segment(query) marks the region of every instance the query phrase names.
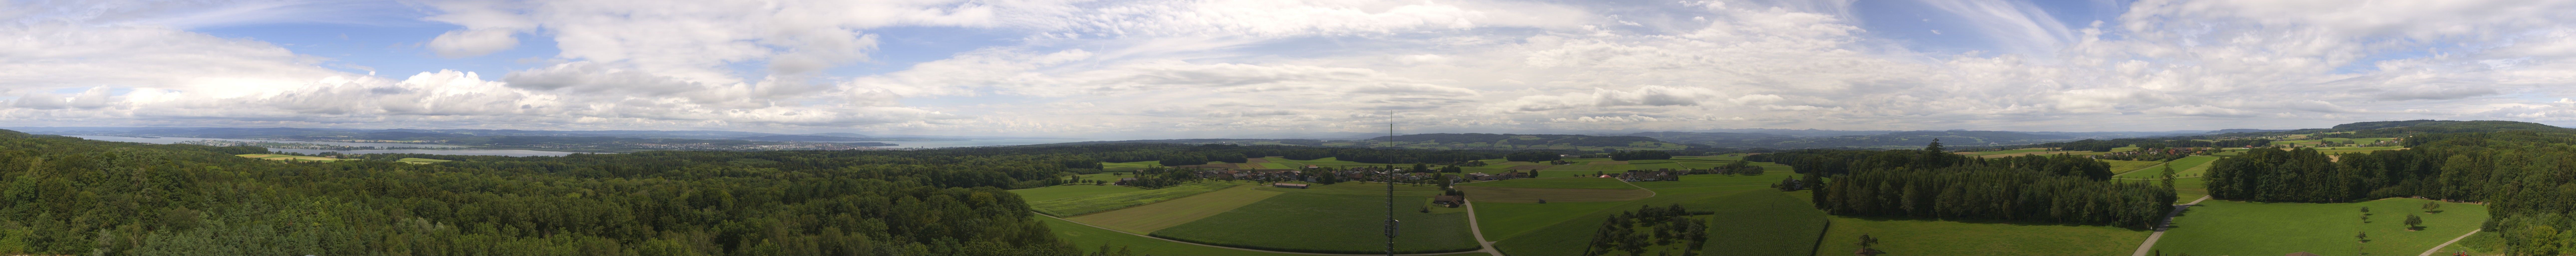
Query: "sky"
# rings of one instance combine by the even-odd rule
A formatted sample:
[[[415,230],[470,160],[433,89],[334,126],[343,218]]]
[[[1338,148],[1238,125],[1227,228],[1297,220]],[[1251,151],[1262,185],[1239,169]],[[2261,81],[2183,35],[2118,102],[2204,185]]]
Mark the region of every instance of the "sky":
[[[718,130],[795,133],[1201,138],[1274,134],[1383,131],[1391,111],[1404,132],[1587,133],[1724,129],[2115,131],[2318,128],[2349,122],[2401,120],[2509,120],[2576,126],[2576,19],[2576,1],[2488,0],[2392,1],[2304,0],[2006,1],[2002,0],[1748,1],[1257,0],[1139,1],[1099,0],[669,0],[445,1],[0,0],[0,122],[12,126],[104,126],[623,130]]]

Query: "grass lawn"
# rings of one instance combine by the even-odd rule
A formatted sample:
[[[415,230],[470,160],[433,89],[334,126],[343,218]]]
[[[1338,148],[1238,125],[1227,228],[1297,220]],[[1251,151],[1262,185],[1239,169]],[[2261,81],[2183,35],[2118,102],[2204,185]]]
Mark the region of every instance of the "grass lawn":
[[[1035,202],[1053,200],[1074,197],[1142,191],[1144,190],[1126,186],[1081,184],[1077,185],[1063,185],[1015,190],[1010,191],[1021,196],[1025,202]]]
[[[1208,217],[1284,193],[1275,191],[1257,190],[1255,186],[1237,186],[1231,188],[1145,205],[1081,216],[1066,219],[1133,233],[1144,234]]]
[[[317,161],[328,162],[345,160],[345,159],[321,157],[285,155],[277,154],[239,154],[235,156],[248,158],[268,160],[295,161]]]
[[[2151,232],[2117,227],[2061,225],[2031,225],[2004,223],[1977,223],[1916,219],[1889,219],[1830,216],[1831,222],[1815,256],[1848,255],[1857,250],[1858,236],[1866,234],[1881,241],[1873,247],[1890,255],[2127,255],[2133,252]],[[2169,233],[2165,241],[2173,238]]]
[[[1157,236],[1201,243],[1267,250],[1327,253],[1382,253],[1384,242],[1382,221],[1386,213],[1383,207],[1383,195],[1350,195],[1319,193],[1285,193],[1226,212],[1152,233]],[[1396,216],[1403,224],[1397,237],[1399,253],[1452,252],[1475,250],[1481,248],[1469,232],[1466,213],[1458,211],[1441,211],[1422,213],[1415,209],[1427,205],[1427,198],[1414,197],[1398,205]]]
[[[1342,182],[1334,184],[1318,185],[1312,185],[1305,189],[1272,187],[1264,183],[1254,184],[1256,190],[1296,193],[1313,193],[1351,195],[1370,195],[1385,196],[1387,192],[1387,184],[1374,182]],[[1437,185],[1407,184],[1394,184],[1396,196],[1405,197],[1425,197],[1440,194]]]
[[[1586,189],[1564,188],[1531,188],[1462,186],[1458,189],[1466,192],[1470,199],[1480,202],[1525,203],[1537,203],[1540,199],[1551,203],[1560,202],[1585,202],[1626,201],[1646,198],[1656,194],[1647,190],[1635,189]]]
[[[1709,240],[1702,252],[1720,255],[1813,255],[1818,237],[1825,232],[1828,214],[1813,208],[1810,202],[1791,196],[1786,192],[1758,189],[1739,193],[1716,196],[1708,200],[1721,202],[1720,207],[1715,208],[1710,223]]]
[[[2507,245],[2498,233],[2494,232],[2481,232],[2462,239],[2458,242],[2439,250],[2440,254],[2436,255],[2450,255],[2447,253],[2460,252],[2465,252],[2475,255],[2508,255],[2505,251]]]
[[[2319,148],[2318,151],[2322,154],[2358,153],[2365,153],[2373,151],[2403,149],[2403,147],[2393,146],[2388,146],[2386,147],[2343,147]]]
[[[2426,214],[2419,208],[2429,200],[2402,198],[2392,198],[2358,203],[2257,203],[2211,200],[2191,208],[2173,221],[2174,228],[2170,229],[2155,247],[2166,254],[2188,253],[2196,255],[2276,255],[2302,251],[2324,255],[2402,255],[2417,254],[2477,228],[2489,216],[2482,204],[2443,203],[2442,213]],[[2403,220],[2410,213],[2423,217],[2427,230],[2406,232]],[[2362,223],[2360,207],[2371,207],[2370,223]],[[2369,233],[2370,243],[2358,243],[2354,235],[2361,232]]]
[[[1799,178],[1798,174],[1786,172],[1767,172],[1763,175],[1725,175],[1711,174],[1685,175],[1676,181],[1661,181],[1631,182],[1637,186],[1651,189],[1658,188],[1671,188],[1709,186],[1746,186],[1774,184],[1785,178],[1792,179]]]
[[[1114,251],[1123,246],[1135,255],[1194,255],[1217,256],[1305,256],[1301,254],[1289,254],[1267,253],[1201,246],[1167,241],[1082,225],[1069,221],[1040,216],[1036,218],[1045,223],[1056,236],[1087,252],[1096,252],[1104,245],[1111,246],[1110,251]]]
[[[1676,162],[1675,160],[1661,159],[1651,159],[1647,160],[1633,160],[1625,161],[1629,164],[1647,164],[1668,163],[1672,163]]]
[[[1582,188],[1605,189],[1635,189],[1636,187],[1612,178],[1525,178],[1454,184],[1458,186],[1498,187],[1539,188]]]
[[[1165,201],[1218,190],[1240,184],[1217,182],[1197,182],[1158,189],[1133,191],[1120,193],[1087,195],[1040,201],[1029,201],[1030,206],[1036,211],[1055,216],[1073,216],[1113,210]]]
[[[453,160],[426,159],[424,158],[403,158],[395,161],[398,162],[417,164],[427,164],[443,162],[452,162]]]

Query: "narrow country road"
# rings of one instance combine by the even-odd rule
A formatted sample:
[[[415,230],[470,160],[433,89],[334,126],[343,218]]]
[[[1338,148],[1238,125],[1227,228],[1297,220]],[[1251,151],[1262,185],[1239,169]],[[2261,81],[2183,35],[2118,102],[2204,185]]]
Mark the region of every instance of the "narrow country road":
[[[1487,240],[1482,233],[1474,208],[1472,201],[1474,200],[1470,199],[1462,203],[1468,212],[1470,231],[1474,234],[1475,240],[1479,242],[1482,248],[1475,252],[1483,252],[1493,256],[1504,256],[1493,245],[1493,241]]]
[[[2478,233],[2478,230],[2473,229],[2472,232],[2467,233],[2446,242],[2430,249],[2418,255],[2421,256],[2430,256],[2438,253],[2440,249],[2444,248],[2465,238]]]
[[[2153,233],[2142,244],[2131,256],[2144,256],[2148,255],[2153,246],[2161,237],[2169,227],[2172,219],[2188,207],[2211,198],[2209,196],[2205,196],[2185,204],[2173,205],[2173,209],[2168,214],[2167,218],[2160,222]]]

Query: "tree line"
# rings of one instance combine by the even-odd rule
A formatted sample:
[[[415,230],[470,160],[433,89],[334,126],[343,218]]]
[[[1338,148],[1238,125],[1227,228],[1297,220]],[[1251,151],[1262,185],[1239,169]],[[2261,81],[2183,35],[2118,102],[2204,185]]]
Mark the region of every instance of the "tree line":
[[[1804,180],[1774,185],[1784,190],[1813,189],[1813,204],[1831,214],[1853,216],[1877,216],[2049,222],[2136,227],[2144,228],[2162,215],[2176,195],[2169,187],[2111,182],[2107,163],[2076,156],[2023,156],[1981,160],[1948,153],[1936,142],[1921,150],[1803,150],[1771,154],[1766,159],[1793,166],[1796,172],[1808,174]]]

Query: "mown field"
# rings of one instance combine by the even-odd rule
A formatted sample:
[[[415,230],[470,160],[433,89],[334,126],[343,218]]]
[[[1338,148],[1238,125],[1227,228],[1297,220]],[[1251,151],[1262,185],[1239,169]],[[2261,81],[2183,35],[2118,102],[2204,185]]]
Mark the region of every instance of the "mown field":
[[[2136,161],[2114,160],[2097,160],[2110,164],[2110,171],[2115,174],[2124,174],[2140,170],[2158,166],[2165,163],[2154,161]]]
[[[1458,186],[1494,187],[1543,188],[1581,188],[1604,189],[1633,189],[1637,188],[1619,180],[1611,178],[1525,178],[1521,179],[1512,179],[1454,184]]]
[[[1122,247],[1134,255],[1193,255],[1216,256],[1305,256],[1301,254],[1291,254],[1269,253],[1201,246],[1167,241],[1088,226],[1070,221],[1046,217],[1037,217],[1040,221],[1044,222],[1056,236],[1087,252],[1099,252],[1103,244],[1111,247],[1107,250],[1114,252]]]
[[[2176,169],[2177,177],[2196,177],[2206,172],[2208,163],[2220,158],[2215,156],[2190,156],[2164,163]],[[2162,166],[2153,166],[2146,169],[2119,174],[2114,178],[2139,179],[2147,179],[2160,178]]]
[[[1134,191],[1110,194],[1099,194],[1070,197],[1041,201],[1029,201],[1030,207],[1041,213],[1057,216],[1075,216],[1160,202],[1223,189],[1241,184],[1217,182],[1197,182],[1158,189]]]
[[[1702,251],[1719,255],[1765,255],[1798,256],[1813,255],[1819,238],[1825,231],[1828,220],[1824,212],[1814,209],[1811,203],[1788,194],[1805,192],[1779,192],[1758,189],[1749,191],[1712,197],[1708,200],[1720,202],[1720,206],[1713,209],[1710,227],[1722,227],[1709,230],[1709,239]]]
[[[1636,186],[1652,189],[1657,188],[1672,188],[1710,186],[1765,186],[1778,183],[1782,179],[1797,179],[1799,174],[1792,173],[1785,171],[1768,171],[1763,175],[1725,175],[1711,174],[1685,175],[1676,181],[1660,181],[1630,182]]]
[[[1110,211],[1084,215],[1067,219],[1103,227],[1139,234],[1151,233],[1166,228],[1194,221],[1225,212],[1284,193],[1282,192],[1253,189],[1257,186],[1246,185],[1155,203]]]
[[[2195,255],[2277,255],[2303,251],[2323,255],[2414,255],[2478,228],[2488,215],[2484,205],[2442,202],[2441,213],[2425,214],[2420,207],[2431,200],[2392,198],[2358,203],[2258,203],[2211,200],[2191,208],[2173,220],[2173,226],[2155,247],[2166,255],[2185,253]],[[2421,231],[2407,231],[2403,221],[2408,214],[2421,215],[2427,228]],[[2362,206],[2372,209],[2368,224],[2362,221]],[[2371,241],[2362,244],[2355,237],[2366,232]]]
[[[1471,200],[1478,202],[1521,203],[1536,203],[1542,200],[1552,203],[1561,202],[1590,202],[1635,200],[1649,197],[1655,194],[1647,190],[1633,189],[1538,188],[1460,186],[1459,189],[1466,192]]]
[[[1510,237],[1487,236],[1488,239],[1497,239],[1495,248],[1508,255],[1581,255],[1589,241],[1586,237],[1601,225],[1609,216],[1625,211],[1632,211],[1641,206],[1661,207],[1673,204],[1679,204],[1694,211],[1730,207],[1728,203],[1708,199],[1712,197],[1733,193],[1780,193],[1766,188],[1747,186],[1701,187],[1654,189],[1657,195],[1646,199],[1618,202],[1623,204],[1613,205],[1583,213],[1579,216],[1563,217],[1561,221],[1543,224],[1517,223],[1512,225],[1543,225]],[[1518,208],[1486,209],[1484,204],[1478,204],[1479,218],[1493,214],[1504,216],[1535,214],[1569,214],[1582,211],[1577,209]],[[1536,210],[1536,212],[1509,212],[1514,210]],[[1521,229],[1525,227],[1506,227],[1510,229]],[[1569,233],[1577,238],[1569,238]]]
[[[1319,253],[1380,253],[1385,239],[1381,223],[1386,213],[1383,207],[1384,195],[1360,195],[1321,193],[1284,193],[1237,209],[1151,233],[1158,237],[1199,243],[1268,250]],[[1466,213],[1457,208],[1444,208],[1427,214],[1420,211],[1429,202],[1423,197],[1400,197],[1396,218],[1404,223],[1397,238],[1398,253],[1429,253],[1470,251],[1482,248],[1469,232]]]
[[[1025,202],[1033,202],[1054,200],[1073,197],[1143,191],[1143,189],[1125,186],[1106,185],[1076,184],[1078,185],[1062,185],[1028,189],[1012,190],[1015,194],[1019,194]]]
[[[1865,234],[1882,242],[1872,247],[1892,255],[2127,255],[2135,250],[2151,232],[2147,230],[2098,226],[2000,223],[1980,223],[1919,219],[1860,218],[1840,216],[1830,216],[1831,223],[1816,256],[1848,255],[1857,250],[1858,237]]]

